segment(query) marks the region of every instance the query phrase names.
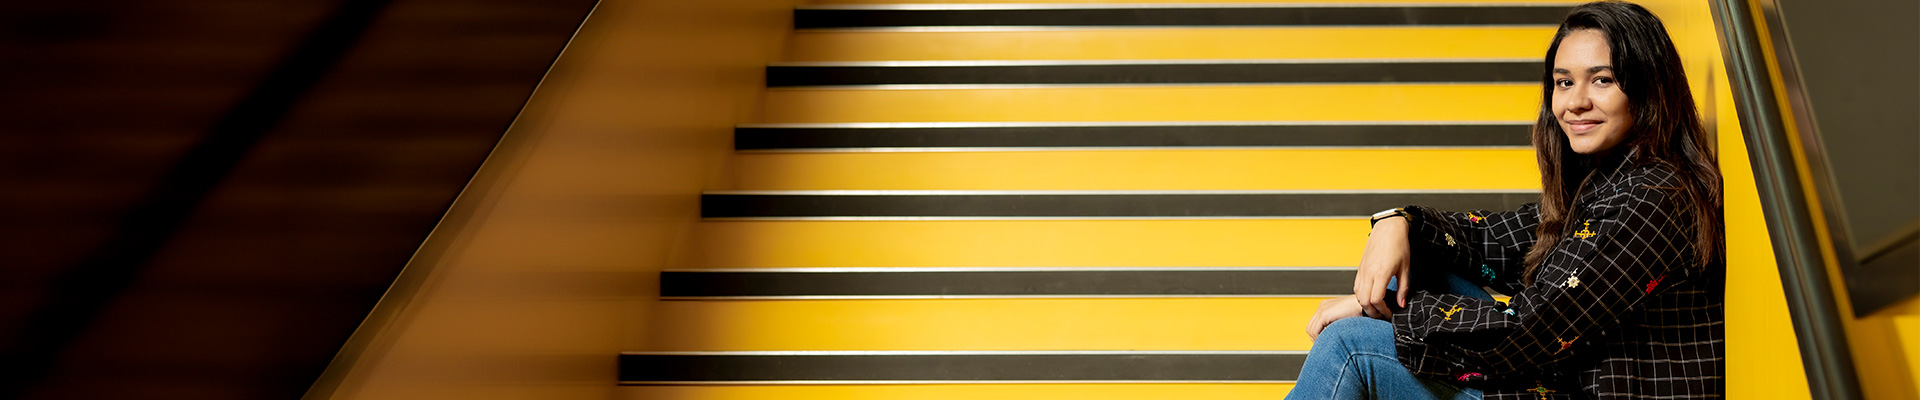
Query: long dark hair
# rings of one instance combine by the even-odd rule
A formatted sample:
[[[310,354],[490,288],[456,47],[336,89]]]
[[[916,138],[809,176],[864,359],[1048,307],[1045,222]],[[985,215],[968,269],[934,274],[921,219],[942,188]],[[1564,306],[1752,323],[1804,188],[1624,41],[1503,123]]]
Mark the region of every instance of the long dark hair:
[[[1644,7],[1629,3],[1603,0],[1574,7],[1560,26],[1544,59],[1541,109],[1531,135],[1542,174],[1543,194],[1536,242],[1525,258],[1525,281],[1531,285],[1535,270],[1565,234],[1574,200],[1597,164],[1596,157],[1574,153],[1552,110],[1553,78],[1551,70],[1561,41],[1574,30],[1593,29],[1603,33],[1611,50],[1610,61],[1621,91],[1626,95],[1634,117],[1623,150],[1633,149],[1627,162],[1635,165],[1654,164],[1675,170],[1683,185],[1677,188],[1663,188],[1679,191],[1683,215],[1693,216],[1695,253],[1703,265],[1719,263],[1724,251],[1722,215],[1722,181],[1711,141],[1702,126],[1678,54],[1661,21]]]

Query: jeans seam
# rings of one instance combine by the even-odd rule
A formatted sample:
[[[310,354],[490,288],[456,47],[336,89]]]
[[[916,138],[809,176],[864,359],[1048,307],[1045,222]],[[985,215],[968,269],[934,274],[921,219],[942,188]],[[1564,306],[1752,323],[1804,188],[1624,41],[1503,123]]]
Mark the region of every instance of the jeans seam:
[[[1349,373],[1353,373],[1358,378],[1355,366],[1355,360],[1353,355],[1350,353],[1339,370],[1339,374],[1334,381],[1333,390],[1329,393],[1337,396],[1341,391],[1341,384],[1346,382],[1346,378]],[[1360,387],[1366,387],[1365,382],[1358,382]]]

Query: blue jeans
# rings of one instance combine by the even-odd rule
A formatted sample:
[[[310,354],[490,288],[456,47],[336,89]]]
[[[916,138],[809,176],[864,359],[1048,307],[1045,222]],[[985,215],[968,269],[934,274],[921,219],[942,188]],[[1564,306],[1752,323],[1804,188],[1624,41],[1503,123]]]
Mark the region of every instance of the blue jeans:
[[[1393,327],[1391,322],[1364,317],[1336,320],[1323,330],[1311,349],[1299,375],[1296,386],[1287,394],[1287,399],[1315,400],[1336,399],[1436,399],[1481,400],[1481,391],[1457,386],[1450,382],[1416,377],[1398,361],[1393,336]],[[1470,295],[1491,299],[1486,291],[1456,276],[1450,274],[1437,277],[1441,287],[1420,287],[1433,292]],[[1387,300],[1395,301],[1392,293]],[[1394,282],[1388,287],[1397,287]]]

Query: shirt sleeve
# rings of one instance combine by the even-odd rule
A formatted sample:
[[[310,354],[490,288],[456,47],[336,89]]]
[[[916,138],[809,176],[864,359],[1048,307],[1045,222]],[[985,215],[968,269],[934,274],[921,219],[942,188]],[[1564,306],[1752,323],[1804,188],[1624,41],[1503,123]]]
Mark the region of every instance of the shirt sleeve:
[[[1493,380],[1525,377],[1577,354],[1619,325],[1623,315],[1630,315],[1666,276],[1692,262],[1692,228],[1680,214],[1664,189],[1640,187],[1596,200],[1584,215],[1570,221],[1570,232],[1536,270],[1536,280],[1511,299],[1511,308],[1490,300],[1417,292],[1409,295],[1409,307],[1393,316],[1400,360],[1416,373],[1462,380]]]
[[[1442,211],[1420,206],[1409,206],[1403,209],[1408,213],[1410,255],[1416,268],[1441,267],[1478,285],[1488,287],[1505,294],[1517,293],[1520,289],[1520,275],[1524,267],[1524,257],[1534,244],[1539,220],[1538,203],[1528,203],[1514,211],[1494,212],[1479,210],[1464,212]]]

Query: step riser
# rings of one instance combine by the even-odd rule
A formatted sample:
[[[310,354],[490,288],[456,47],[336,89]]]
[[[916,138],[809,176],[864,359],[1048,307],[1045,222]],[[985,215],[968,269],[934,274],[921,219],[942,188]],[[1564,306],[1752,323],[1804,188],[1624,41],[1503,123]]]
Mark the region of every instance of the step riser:
[[[846,29],[850,27],[1157,27],[1207,27],[1214,24],[1223,27],[1283,27],[1287,25],[1549,25],[1560,22],[1570,9],[1563,6],[1472,6],[1466,9],[1455,6],[1417,6],[1417,8],[1055,8],[1051,10],[846,10],[794,10],[793,22],[794,29]]]
[[[933,122],[1146,121],[1475,121],[1527,122],[1538,114],[1541,88],[1531,84],[1473,84],[1441,85],[1383,84],[1373,85],[1172,86],[939,89],[910,90],[802,89],[769,90],[766,95],[762,123]]]
[[[1366,216],[1383,209],[1410,204],[1421,204],[1446,209],[1514,209],[1526,203],[1538,201],[1539,193],[1517,192],[1470,193],[1395,193],[1169,194],[1000,194],[980,195],[957,192],[953,194],[853,195],[825,194],[816,195],[800,194],[708,194],[702,196],[702,218],[896,217],[1154,217],[1177,218],[1202,217],[1343,217]]]
[[[1530,125],[1517,124],[1480,125],[1458,124],[1381,124],[1303,125],[1075,126],[989,127],[870,127],[848,128],[822,127],[743,127],[735,129],[735,147],[740,150],[843,149],[877,148],[898,149],[931,148],[992,148],[1041,149],[1071,147],[1371,147],[1379,146],[1444,147],[1528,146]]]
[[[1263,59],[1540,59],[1555,30],[1552,26],[1535,27],[1415,27],[1393,28],[1308,27],[1270,28],[1130,28],[1006,29],[999,31],[943,32],[829,31],[804,31],[793,36],[785,61],[809,62],[840,61],[960,60],[1178,60],[1211,59],[1228,60]]]
[[[1525,25],[1556,24],[1566,15],[1568,8],[1563,6],[1517,6],[1485,7],[1420,6],[1416,7],[1203,7],[1003,9],[800,9],[795,11],[795,28],[802,29],[936,26],[1285,26],[1442,25]]]
[[[900,383],[1085,382],[1289,382],[1297,376],[1305,354],[1010,354],[835,355],[785,355],[723,354],[695,355],[669,354],[623,354],[620,358],[620,381],[624,384],[661,383]]]
[[[857,85],[1021,84],[1164,84],[1197,83],[1407,83],[1429,82],[1529,83],[1541,80],[1545,69],[1540,62],[1399,62],[1395,63],[1294,63],[1272,64],[1096,65],[938,67],[858,66],[774,66],[767,70],[767,85],[771,87],[791,87]]]
[[[816,0],[808,2],[818,7],[845,6],[863,7],[868,6],[881,6],[894,7],[915,5],[994,7],[1011,7],[1030,8],[1034,5],[1058,6],[1111,7],[1119,5],[1135,5],[1143,7],[1190,4],[1213,6],[1246,3],[1256,5],[1289,4],[1320,6],[1334,3],[1351,6],[1358,5],[1374,5],[1397,6],[1411,4],[1456,5],[1470,2],[1461,0],[1343,0],[1336,2],[1325,0]],[[1471,0],[1472,4],[1496,5],[1503,4],[1529,5],[1552,4],[1571,6],[1580,2],[1561,2],[1530,0]]]
[[[734,158],[734,188],[742,190],[1427,190],[1432,189],[1537,191],[1540,183],[1533,151],[1524,148],[1507,150],[1352,150],[1316,149],[1256,150],[1249,149],[1215,150],[977,151],[923,152],[795,152],[739,154]],[[1434,166],[1476,165],[1473,179],[1461,179],[1462,170]]]
[[[687,299],[736,298],[811,298],[914,297],[939,298],[958,297],[1135,296],[1206,296],[1210,295],[1331,297],[1351,293],[1354,270],[1344,269],[1195,270],[1168,269],[1151,271],[1101,270],[1023,271],[812,272],[788,271],[671,271],[663,273],[660,284],[662,297]]]
[[[915,267],[1054,266],[1123,267],[1162,266],[1250,267],[1273,266],[1343,266],[1356,264],[1369,229],[1365,218],[1314,220],[1134,220],[984,221],[710,221],[699,224],[701,256],[696,265],[729,268],[804,267]]]
[[[1179,399],[1252,400],[1270,400],[1283,398],[1294,385],[1285,383],[1175,384],[1149,384],[1133,383],[1115,384],[1076,383],[1072,384],[976,384],[954,385],[782,385],[760,386],[738,385],[662,386],[628,386],[617,388],[615,392],[618,399],[649,400],[671,399],[732,400],[969,400],[986,399],[1009,400],[1156,400]]]
[[[1305,321],[1325,298],[1140,298],[1070,299],[846,300],[717,300],[660,302],[654,308],[647,349],[681,351],[960,350],[971,351],[1104,350],[1162,350],[1169,351],[1272,350],[1305,351],[1313,345],[1304,332]]]

